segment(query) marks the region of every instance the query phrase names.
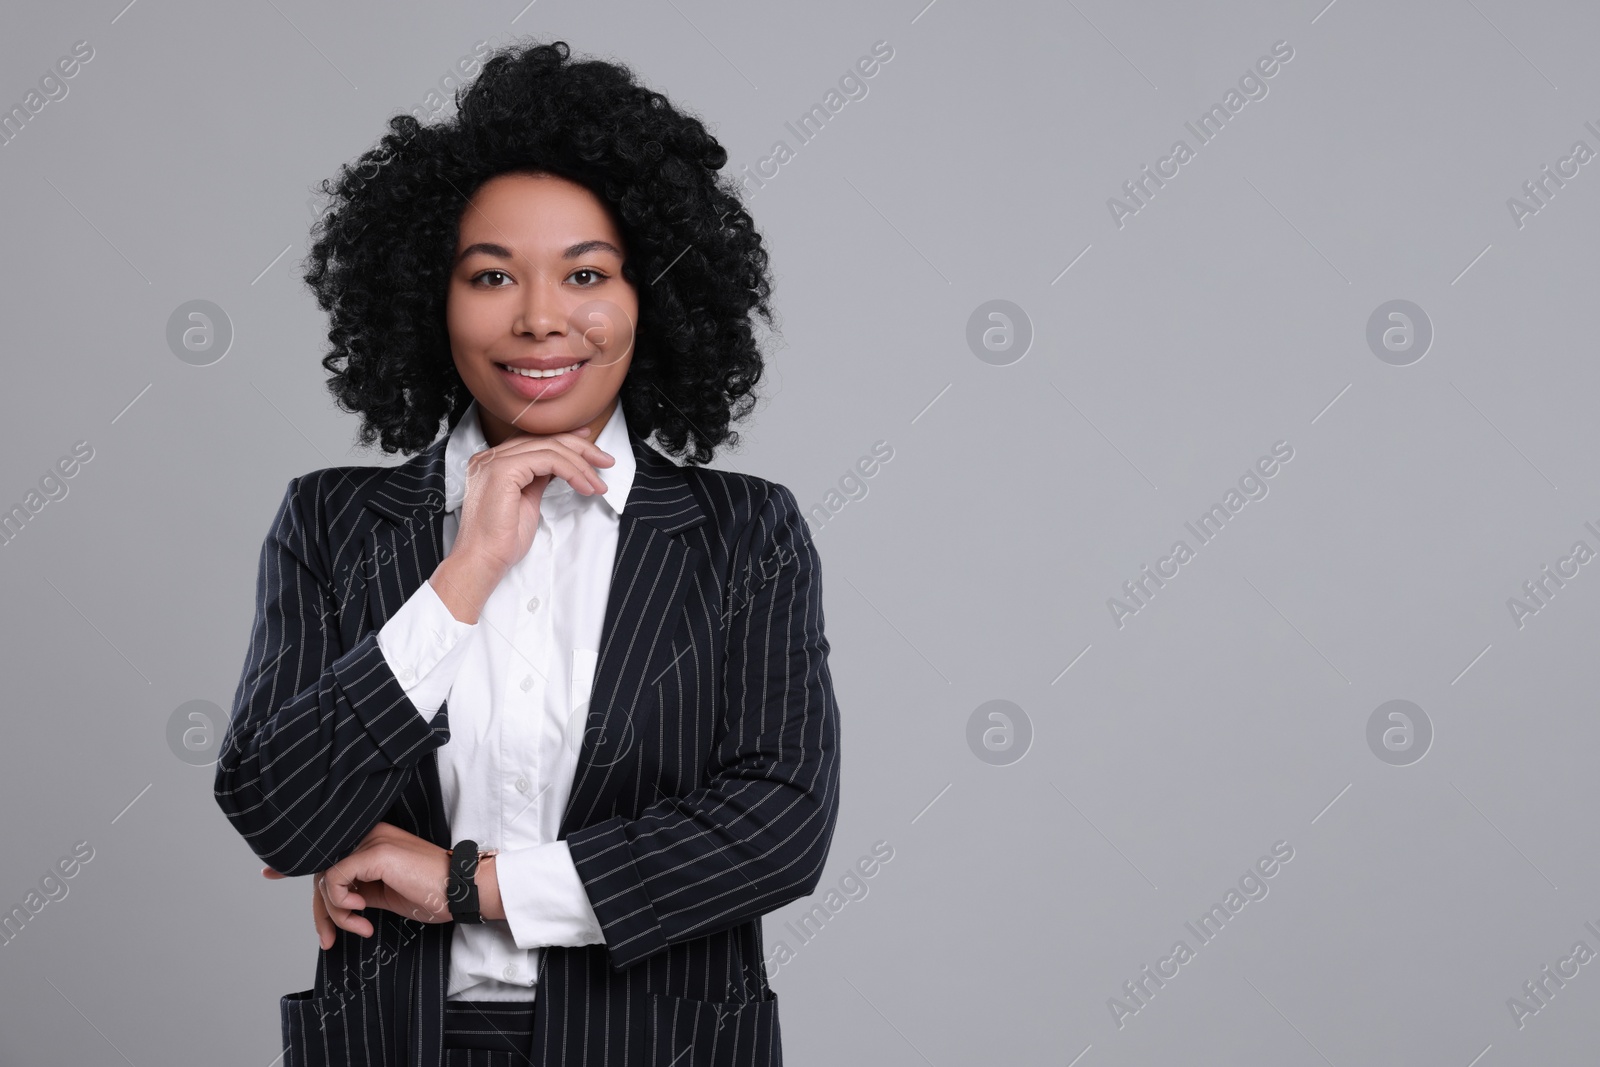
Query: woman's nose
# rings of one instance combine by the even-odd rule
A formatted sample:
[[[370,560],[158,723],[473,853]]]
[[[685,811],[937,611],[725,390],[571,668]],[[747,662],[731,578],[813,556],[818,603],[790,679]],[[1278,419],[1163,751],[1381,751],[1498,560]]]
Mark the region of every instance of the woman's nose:
[[[520,318],[521,331],[532,334],[537,340],[552,334],[565,334],[567,309],[558,283],[536,274],[525,287],[525,296]]]

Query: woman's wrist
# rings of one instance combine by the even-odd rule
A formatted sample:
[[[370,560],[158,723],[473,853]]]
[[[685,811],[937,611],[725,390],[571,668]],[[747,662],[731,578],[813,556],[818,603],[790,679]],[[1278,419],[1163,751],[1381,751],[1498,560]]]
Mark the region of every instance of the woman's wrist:
[[[498,577],[490,573],[490,568],[462,555],[452,554],[443,559],[428,580],[441,601],[457,620],[469,624],[476,624],[489,595],[498,583]]]
[[[479,897],[479,914],[485,920],[504,920],[505,916],[499,890],[496,865],[494,855],[480,858],[475,878]]]

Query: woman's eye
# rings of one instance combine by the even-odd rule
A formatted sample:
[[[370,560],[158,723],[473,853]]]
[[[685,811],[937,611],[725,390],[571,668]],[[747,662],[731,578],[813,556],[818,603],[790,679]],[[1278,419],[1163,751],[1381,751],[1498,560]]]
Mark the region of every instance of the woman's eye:
[[[473,280],[476,282],[482,281],[492,275],[504,278],[509,278],[509,275],[502,271],[497,269],[491,269],[483,272],[476,276]],[[504,287],[501,285],[491,285],[488,287]]]
[[[591,287],[600,283],[606,276],[595,270],[590,268],[581,268],[573,273],[570,277],[576,279],[582,276],[588,276],[594,279],[592,282],[579,282],[580,286],[585,287]]]

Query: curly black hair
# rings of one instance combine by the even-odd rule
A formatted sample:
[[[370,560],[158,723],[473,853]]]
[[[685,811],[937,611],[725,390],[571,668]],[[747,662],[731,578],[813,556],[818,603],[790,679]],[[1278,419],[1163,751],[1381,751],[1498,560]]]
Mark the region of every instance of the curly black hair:
[[[576,182],[593,192],[612,213],[628,249],[623,275],[638,291],[639,316],[634,353],[619,396],[629,427],[686,463],[705,464],[723,442],[740,442],[729,423],[751,412],[763,367],[753,316],[774,327],[767,252],[732,178],[719,174],[729,156],[701,121],[638,82],[628,67],[604,60],[572,60],[567,43],[519,41],[488,56],[478,77],[458,92],[454,117],[426,126],[409,114],[393,116],[380,143],[318,187],[333,199],[315,224],[305,279],[329,317],[328,387],[342,410],[361,414],[360,444],[380,442],[384,453],[421,451],[459,418],[473,399],[452,360],[444,308],[462,214],[473,193],[488,179],[507,172],[545,172]]]

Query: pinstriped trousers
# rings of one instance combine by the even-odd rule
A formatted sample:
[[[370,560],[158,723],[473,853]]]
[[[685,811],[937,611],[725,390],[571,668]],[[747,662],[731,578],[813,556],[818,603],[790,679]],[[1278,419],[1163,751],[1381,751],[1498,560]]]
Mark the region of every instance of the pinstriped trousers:
[[[533,1001],[494,1001],[446,1000],[443,1043],[444,1051],[444,1067],[541,1067],[527,1050],[531,1048],[533,1024]]]

